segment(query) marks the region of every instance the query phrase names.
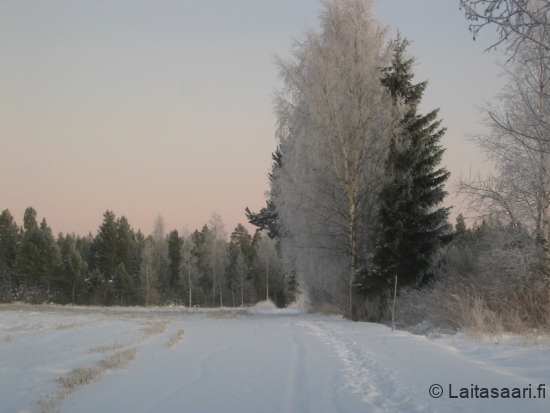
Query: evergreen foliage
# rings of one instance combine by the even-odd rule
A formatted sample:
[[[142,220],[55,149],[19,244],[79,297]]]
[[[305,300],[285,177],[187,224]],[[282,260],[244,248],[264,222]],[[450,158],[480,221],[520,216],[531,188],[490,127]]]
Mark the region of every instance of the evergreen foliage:
[[[450,174],[445,168],[438,168],[445,150],[438,143],[445,132],[440,120],[436,120],[438,109],[424,115],[418,114],[418,105],[427,86],[427,82],[412,84],[414,58],[406,58],[406,49],[410,41],[400,38],[399,34],[393,45],[394,49],[391,65],[385,69],[382,84],[389,89],[395,105],[405,104],[406,110],[401,122],[401,131],[393,138],[386,164],[386,173],[387,181],[380,196],[381,204],[380,209],[381,235],[375,252],[374,261],[377,269],[362,272],[361,282],[363,290],[375,290],[388,288],[397,273],[399,286],[416,285],[430,277],[430,261],[441,246],[449,241],[448,235],[449,227],[447,220],[450,208],[446,207],[438,207],[447,194],[443,188]]]
[[[277,171],[281,169],[282,165],[282,153],[278,146],[276,151],[272,153],[272,160],[274,161],[271,172],[268,174],[271,188],[270,197],[266,202],[266,207],[262,208],[258,213],[252,213],[248,207],[245,208],[245,214],[248,220],[252,225],[256,226],[258,231],[262,230],[266,230],[270,238],[279,237],[280,233],[279,232],[278,215],[275,208],[274,198],[276,198],[276,194],[274,182],[275,182]]]
[[[105,274],[108,280],[113,280],[116,268],[119,249],[117,245],[118,235],[118,231],[115,214],[111,211],[107,210],[103,215],[104,219],[103,222],[99,228],[97,237],[95,238],[97,259],[97,265],[100,271]]]
[[[34,229],[38,228],[37,219],[37,212],[34,208],[30,207],[29,207],[25,210],[24,214],[23,223],[24,221],[23,227],[25,232],[28,232]]]
[[[176,229],[165,235],[163,217],[157,216],[152,234],[145,238],[141,231],[134,232],[127,219],[123,216],[117,219],[112,211],[106,211],[95,238],[91,233],[84,237],[60,233],[55,238],[45,218],[38,224],[36,210],[30,207],[25,211],[23,231],[19,229],[8,209],[0,215],[0,302],[10,302],[15,299],[26,300],[32,295],[32,303],[51,302],[63,304],[124,305],[155,305],[184,304],[190,306],[236,306],[253,303],[266,297],[265,252],[258,261],[258,250],[262,241],[269,242],[269,297],[282,307],[289,302],[280,259],[274,250],[277,242],[258,232],[252,236],[242,224],[238,224],[228,240],[220,215],[214,213],[208,224],[190,234],[180,235]]]
[[[131,302],[134,297],[134,287],[132,279],[126,270],[124,263],[120,262],[117,266],[115,272],[114,285],[115,283],[115,290],[117,294],[120,298],[120,305],[125,305],[126,302]]]
[[[91,296],[91,303],[95,305],[101,304],[103,303],[107,287],[105,278],[98,268],[96,267],[92,272],[90,276],[87,281],[88,289]]]
[[[179,236],[178,230],[174,230],[169,233],[168,246],[169,268],[170,276],[168,282],[170,288],[174,290],[178,284],[179,280],[179,275],[181,260],[181,249],[183,245],[183,240]]]
[[[10,269],[14,267],[17,254],[17,250],[19,241],[19,228],[9,210],[7,209],[0,214],[0,265],[3,265]]]
[[[30,207],[25,211],[24,222],[25,232],[24,232],[16,261],[16,268],[18,273],[24,282],[24,288],[23,295],[25,300],[27,300],[27,289],[29,285],[34,285],[34,302],[37,303],[38,289],[38,285],[41,280],[46,280],[48,284],[53,276],[59,259],[57,246],[52,234],[44,218],[39,228],[36,219],[36,211]]]
[[[63,260],[65,280],[68,282],[71,288],[71,299],[72,305],[75,305],[75,290],[84,280],[88,268],[86,263],[79,252],[76,247],[76,243],[71,237],[69,244],[67,254]]]

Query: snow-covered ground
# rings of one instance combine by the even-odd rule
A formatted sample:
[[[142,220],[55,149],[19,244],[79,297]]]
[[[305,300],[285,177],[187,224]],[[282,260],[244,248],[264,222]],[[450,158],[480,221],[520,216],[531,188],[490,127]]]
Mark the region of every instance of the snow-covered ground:
[[[65,413],[240,412],[316,412],[546,412],[550,411],[550,352],[547,346],[524,345],[517,339],[477,342],[461,336],[419,336],[370,323],[353,323],[338,317],[304,313],[294,310],[251,311],[121,308],[92,308],[44,306],[0,305],[0,413],[61,411]],[[65,388],[70,370],[81,371],[94,366],[96,370],[90,382]],[[103,360],[130,349],[137,349],[126,368],[108,368]],[[439,395],[436,384],[442,385],[443,393],[439,398],[430,397],[429,390]],[[462,387],[472,398],[459,398]],[[521,398],[512,398],[514,389],[520,389]],[[506,388],[510,388],[510,398],[501,398]],[[489,398],[479,398],[485,394],[482,388],[487,388]]]

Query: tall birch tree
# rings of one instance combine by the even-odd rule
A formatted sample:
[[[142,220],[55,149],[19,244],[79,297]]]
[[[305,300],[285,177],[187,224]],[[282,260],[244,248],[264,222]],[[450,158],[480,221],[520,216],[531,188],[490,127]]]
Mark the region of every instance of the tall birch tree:
[[[275,171],[276,207],[284,241],[283,256],[286,265],[295,267],[300,280],[313,301],[330,301],[342,307],[347,306],[350,317],[353,312],[353,288],[358,269],[369,256],[369,234],[373,228],[377,194],[380,189],[384,161],[400,108],[392,105],[390,94],[381,84],[381,68],[388,66],[389,50],[386,43],[388,28],[381,25],[372,15],[373,2],[369,0],[332,0],[323,2],[323,10],[320,17],[321,31],[307,30],[301,39],[294,42],[292,59],[276,59],[284,86],[277,95],[275,101],[281,154],[284,161],[280,170]]]

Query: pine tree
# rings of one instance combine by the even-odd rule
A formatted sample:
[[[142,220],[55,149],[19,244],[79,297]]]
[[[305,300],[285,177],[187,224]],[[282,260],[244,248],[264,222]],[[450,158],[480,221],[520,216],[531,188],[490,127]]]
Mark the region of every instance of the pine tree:
[[[450,207],[438,207],[447,194],[443,187],[450,174],[445,168],[438,168],[445,150],[438,144],[445,132],[440,120],[436,120],[438,109],[432,111],[426,115],[418,115],[417,110],[428,81],[412,84],[414,58],[407,58],[405,51],[410,42],[406,39],[401,39],[398,33],[391,64],[386,70],[381,83],[388,88],[392,96],[395,108],[398,104],[405,104],[406,111],[401,122],[401,132],[395,136],[391,144],[386,166],[387,181],[382,191],[380,212],[381,234],[375,253],[374,262],[378,268],[377,272],[370,272],[371,277],[362,277],[363,289],[385,289],[392,283],[397,273],[398,285],[416,285],[430,277],[430,259],[442,244],[448,241],[448,226],[447,219]]]
[[[14,268],[19,240],[19,228],[15,222],[14,219],[9,210],[5,209],[0,215],[0,265],[4,265],[10,268]]]
[[[30,207],[25,211],[24,220],[24,227],[25,229],[18,253],[16,263],[16,268],[24,282],[24,298],[26,302],[27,287],[29,282],[34,284],[34,302],[37,303],[38,283],[44,278],[48,284],[52,276],[58,261],[58,252],[57,247],[51,231],[44,218],[39,228],[36,218],[36,211]]]
[[[181,259],[181,249],[183,244],[183,240],[179,236],[178,230],[174,230],[170,232],[168,240],[169,275],[168,285],[172,293],[174,292],[178,284],[179,278],[180,267]]]

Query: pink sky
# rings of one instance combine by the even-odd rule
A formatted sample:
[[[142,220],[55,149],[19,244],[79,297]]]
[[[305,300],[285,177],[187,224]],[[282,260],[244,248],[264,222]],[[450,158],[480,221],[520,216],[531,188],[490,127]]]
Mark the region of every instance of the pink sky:
[[[316,27],[319,3],[313,0],[136,2],[8,1],[0,3],[0,210],[8,208],[20,225],[25,208],[32,205],[47,220],[54,232],[96,233],[106,209],[127,217],[134,229],[150,234],[157,214],[164,216],[167,230],[200,228],[215,210],[222,216],[229,233],[239,223],[245,224],[244,207],[257,211],[264,205],[272,152],[276,147],[272,95],[279,82],[272,54],[288,56],[293,36],[298,38],[306,24]],[[472,43],[463,14],[458,9],[458,0],[449,2],[385,0],[374,9],[379,18],[414,41],[410,51],[418,57],[417,80],[431,80],[422,107],[426,111],[439,107],[448,131],[442,145],[448,148],[443,164],[452,172],[452,179],[485,166],[474,145],[465,139],[465,134],[481,130],[474,105],[493,98],[502,82],[496,79],[495,54],[482,53],[493,33]],[[450,196],[448,204],[458,204]]]

